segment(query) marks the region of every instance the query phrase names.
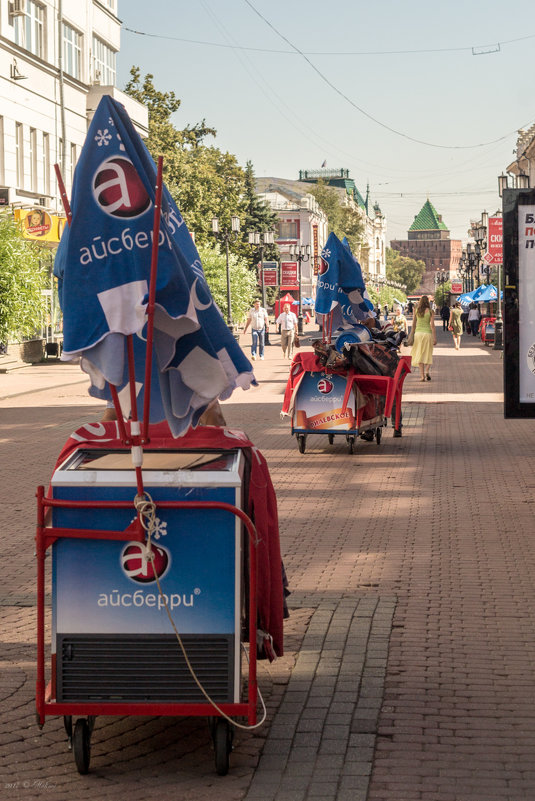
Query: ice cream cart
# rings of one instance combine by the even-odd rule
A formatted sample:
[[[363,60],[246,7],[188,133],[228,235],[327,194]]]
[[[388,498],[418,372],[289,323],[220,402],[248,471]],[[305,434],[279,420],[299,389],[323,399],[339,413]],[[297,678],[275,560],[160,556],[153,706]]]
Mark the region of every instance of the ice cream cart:
[[[307,436],[311,434],[326,434],[331,445],[336,435],[343,435],[347,440],[349,453],[353,453],[357,437],[368,432],[380,445],[383,428],[387,425],[395,402],[396,406],[396,429],[399,425],[403,382],[410,369],[410,357],[401,356],[394,376],[362,375],[351,369],[331,370],[321,365],[315,353],[301,352],[295,356],[291,367],[284,398],[282,415],[290,416],[292,421],[291,433],[296,436],[299,452],[305,453]]]

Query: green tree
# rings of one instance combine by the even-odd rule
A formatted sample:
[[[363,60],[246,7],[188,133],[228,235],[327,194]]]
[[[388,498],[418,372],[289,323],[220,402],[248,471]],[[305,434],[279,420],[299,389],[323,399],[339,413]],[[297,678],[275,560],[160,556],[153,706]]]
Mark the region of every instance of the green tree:
[[[233,322],[238,323],[244,321],[258,291],[255,274],[249,269],[246,261],[232,252],[229,256],[229,266],[231,290],[231,301]],[[214,299],[226,320],[228,307],[227,298],[226,257],[217,244],[199,246],[198,248],[206,280],[209,286]]]
[[[41,252],[39,245],[22,238],[20,227],[13,219],[8,210],[0,212],[0,342],[6,343],[10,340],[33,336],[42,324],[45,312],[45,304],[42,290],[48,285],[48,271],[41,266],[40,258]]]
[[[244,190],[242,201],[242,212],[244,239],[246,243],[248,232],[266,232],[275,231],[277,227],[278,216],[265,201],[261,200],[255,191],[255,177],[252,162],[246,162]],[[263,256],[265,260],[278,260],[279,252],[277,244],[265,246]],[[256,266],[256,252],[252,254],[252,266]]]
[[[221,228],[229,227],[231,215],[240,213],[245,189],[245,174],[234,155],[203,143],[207,136],[216,136],[216,130],[208,126],[205,121],[177,130],[170,117],[180,108],[181,102],[173,92],[160,92],[154,86],[153,75],[147,74],[142,80],[139,67],[132,67],[125,92],[146,106],[149,111],[149,134],[145,142],[153,158],[164,156],[164,180],[190,230],[195,232],[197,244],[206,244],[214,239],[211,230],[211,218],[215,216],[219,218]],[[241,242],[231,243],[231,249],[241,248]]]
[[[435,303],[439,309],[444,303],[444,302],[448,303],[451,290],[451,281],[446,282],[438,285],[435,290],[434,297]]]
[[[316,199],[321,208],[327,216],[329,229],[340,239],[346,237],[353,252],[358,253],[363,240],[363,226],[361,216],[357,210],[343,204],[337,190],[320,181],[316,184],[311,184],[309,191]]]
[[[416,260],[409,257],[404,257],[397,251],[387,247],[386,252],[386,275],[389,280],[398,282],[404,284],[408,293],[414,292],[420,285],[423,276],[426,270],[425,262],[421,260]]]

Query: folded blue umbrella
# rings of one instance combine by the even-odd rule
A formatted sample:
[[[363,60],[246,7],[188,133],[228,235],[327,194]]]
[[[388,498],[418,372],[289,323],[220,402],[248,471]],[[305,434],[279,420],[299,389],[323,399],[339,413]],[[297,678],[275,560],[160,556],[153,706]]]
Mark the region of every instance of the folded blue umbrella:
[[[125,418],[130,412],[125,342],[128,335],[134,335],[136,392],[142,404],[145,365],[144,334],[150,274],[156,175],[156,166],[122,105],[104,95],[94,115],[75,172],[71,198],[72,224],[65,227],[55,260],[54,273],[59,278],[59,294],[64,320],[64,359],[81,358],[81,366],[91,377],[90,395],[111,400],[110,384],[117,386]],[[234,338],[211,296],[194,242],[170,194],[163,187],[154,319],[154,379],[151,388],[151,423],[166,418],[175,437],[186,432],[214,399],[227,399],[238,385],[246,390],[254,381],[252,366]]]
[[[333,313],[332,324],[332,330],[349,327],[371,316],[373,309],[373,304],[367,293],[360,265],[352,253],[346,239],[342,243],[335,234],[331,232],[321,254],[321,263],[318,278],[315,308],[316,314],[325,314]]]

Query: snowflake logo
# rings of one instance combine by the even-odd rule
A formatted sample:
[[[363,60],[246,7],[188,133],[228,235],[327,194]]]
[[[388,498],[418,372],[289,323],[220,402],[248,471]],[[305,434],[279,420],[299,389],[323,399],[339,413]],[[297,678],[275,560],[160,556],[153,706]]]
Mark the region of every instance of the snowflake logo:
[[[98,128],[97,134],[94,138],[100,148],[102,145],[107,146],[112,138],[111,134],[109,133],[107,128],[103,131]]]
[[[115,124],[112,117],[110,116],[108,120],[108,124],[112,127],[115,127]]]
[[[121,136],[118,134],[116,134],[116,136],[119,142],[119,149],[122,151],[126,151],[126,149],[123,143],[122,142]]]
[[[326,259],[330,257],[331,255],[331,251],[328,249],[324,249],[321,254],[321,257]]]
[[[158,516],[154,520],[154,526],[152,529],[152,533],[151,535],[153,539],[158,540],[162,537],[167,536],[167,522],[162,521]],[[137,520],[137,517],[132,517],[131,524]]]
[[[158,540],[162,537],[167,535],[167,522],[163,522],[158,516],[155,520],[155,526],[153,530],[152,535],[154,539]]]

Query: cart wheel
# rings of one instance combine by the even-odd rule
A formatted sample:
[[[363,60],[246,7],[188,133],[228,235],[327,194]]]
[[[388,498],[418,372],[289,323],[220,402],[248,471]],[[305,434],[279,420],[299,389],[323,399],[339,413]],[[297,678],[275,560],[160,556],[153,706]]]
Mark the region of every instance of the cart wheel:
[[[350,436],[349,438],[348,436],[348,450],[350,454],[353,454],[354,452],[355,437],[354,436]]]
[[[298,446],[299,452],[303,454],[305,453],[306,445],[306,435],[298,435],[297,439],[298,441]]]
[[[328,441],[331,446],[334,442],[334,434],[328,434]]]
[[[376,430],[375,435],[376,441],[378,446],[380,444],[382,436],[382,430],[379,426]]]
[[[72,716],[64,716],[63,719],[64,726],[68,741],[68,749],[71,750],[72,748],[73,726],[72,728]]]
[[[232,749],[232,744],[233,732],[230,725],[226,719],[219,718],[215,725],[213,737],[215,756],[215,762],[216,770],[219,775],[227,775],[229,768],[229,755]]]
[[[74,729],[73,740],[73,747],[74,757],[77,769],[82,776],[88,773],[90,761],[91,734],[87,720],[84,718],[79,718],[76,722]]]

